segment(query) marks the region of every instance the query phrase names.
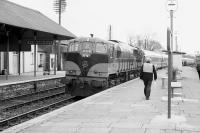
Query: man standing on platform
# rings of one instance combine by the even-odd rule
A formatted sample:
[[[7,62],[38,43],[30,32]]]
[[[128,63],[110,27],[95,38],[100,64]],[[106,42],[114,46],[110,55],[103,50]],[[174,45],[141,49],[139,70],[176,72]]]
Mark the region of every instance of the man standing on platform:
[[[200,64],[197,64],[196,68],[199,76],[199,80],[200,78]]]
[[[144,83],[144,94],[146,98],[146,100],[149,100],[151,89],[151,85],[154,77],[154,80],[158,79],[157,78],[157,73],[155,67],[151,62],[151,59],[150,58],[146,58],[146,63],[143,64],[141,68],[140,75],[140,79],[142,79]]]

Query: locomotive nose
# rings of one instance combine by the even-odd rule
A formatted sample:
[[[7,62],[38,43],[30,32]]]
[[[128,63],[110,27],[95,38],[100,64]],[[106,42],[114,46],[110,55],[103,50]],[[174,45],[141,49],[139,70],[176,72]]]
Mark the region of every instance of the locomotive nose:
[[[80,60],[81,74],[83,76],[87,76],[87,75],[89,68],[89,62],[88,58],[82,58],[81,62]]]
[[[84,68],[88,67],[88,61],[84,60],[82,62],[82,67]]]

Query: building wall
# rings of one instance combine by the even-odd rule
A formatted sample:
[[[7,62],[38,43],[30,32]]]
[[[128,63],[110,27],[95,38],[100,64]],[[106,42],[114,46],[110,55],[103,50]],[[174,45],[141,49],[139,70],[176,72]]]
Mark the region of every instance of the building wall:
[[[35,47],[31,47],[31,51],[29,52],[21,52],[20,55],[20,73],[33,72],[34,70],[34,50],[33,48]],[[13,52],[9,52],[9,74],[18,74],[18,59],[19,53]],[[37,61],[36,62],[36,67],[38,63],[37,62]],[[36,60],[37,60],[37,54],[36,55]],[[36,48],[37,50],[37,47]]]
[[[20,73],[24,73],[33,72],[34,70],[34,46],[31,46],[31,51],[29,52],[20,52]],[[52,71],[54,70],[55,54],[50,53],[48,57],[47,54],[49,53],[41,52],[36,52],[36,67],[36,71],[41,71],[41,72],[45,70],[45,65],[49,65],[50,70]],[[18,74],[18,59],[19,53],[17,52],[9,52],[9,74],[13,75],[14,74]],[[6,59],[7,59],[5,55],[6,55],[6,52],[0,52],[0,75],[2,72],[2,70],[6,69]],[[37,45],[36,47],[36,51],[38,50]]]
[[[19,66],[18,67],[19,63],[18,65],[19,60],[18,57],[19,57],[19,53],[17,52],[9,52],[9,73],[12,74],[18,74],[19,72],[19,68],[18,70]],[[24,61],[23,56],[23,52],[20,52],[20,63],[21,61],[20,66],[20,73],[23,73],[24,68],[23,61]]]

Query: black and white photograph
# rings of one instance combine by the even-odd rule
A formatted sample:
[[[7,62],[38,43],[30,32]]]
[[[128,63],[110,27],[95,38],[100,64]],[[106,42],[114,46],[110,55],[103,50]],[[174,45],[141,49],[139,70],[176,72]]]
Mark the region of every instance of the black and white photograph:
[[[0,0],[0,132],[3,133],[200,133],[200,32],[199,0]]]

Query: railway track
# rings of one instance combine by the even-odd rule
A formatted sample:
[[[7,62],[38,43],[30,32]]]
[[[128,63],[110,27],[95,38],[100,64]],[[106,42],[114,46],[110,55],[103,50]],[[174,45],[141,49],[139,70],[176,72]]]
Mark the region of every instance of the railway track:
[[[3,111],[9,111],[10,110],[19,108],[25,106],[30,105],[34,103],[36,103],[40,101],[52,98],[58,96],[63,95],[66,93],[64,92],[59,92],[55,94],[52,94],[42,97],[37,98],[24,102],[21,103],[8,106],[0,110]]]
[[[19,103],[17,101],[16,103],[12,105],[12,104],[3,108],[1,108],[0,113],[0,121],[6,119],[10,118],[17,115],[22,114],[26,112],[28,112],[33,109],[42,107],[50,103],[54,103],[55,101],[59,101],[60,99],[64,99],[70,97],[70,95],[69,95],[64,92],[60,91],[60,92],[50,94],[34,98],[34,99],[27,100]]]
[[[38,105],[40,108],[43,104],[44,105],[50,101],[51,102],[52,102],[51,99],[53,99],[57,101],[57,99],[61,99],[70,96],[65,93],[65,88],[61,87],[55,87],[45,93],[44,92],[40,93],[42,94],[38,93],[31,95],[27,95],[23,97],[15,97],[15,99],[9,100],[2,102],[1,101],[0,112],[0,121],[14,116],[25,112],[28,111],[29,111],[33,108],[38,108]]]
[[[78,100],[76,97],[72,96],[71,97],[65,98],[60,100],[53,103],[51,103],[42,107],[35,109],[32,110],[15,116],[5,119],[0,121],[0,131],[4,130],[5,129],[13,126],[28,120],[45,113],[53,110],[62,106],[64,106],[77,101]]]
[[[44,90],[39,91],[28,94],[25,94],[17,96],[6,98],[0,100],[0,103],[5,103],[7,101],[16,100],[21,98],[30,97],[30,96],[43,94],[54,90],[57,89],[59,89],[65,87],[65,85],[60,85],[60,86],[52,88],[51,88]]]

